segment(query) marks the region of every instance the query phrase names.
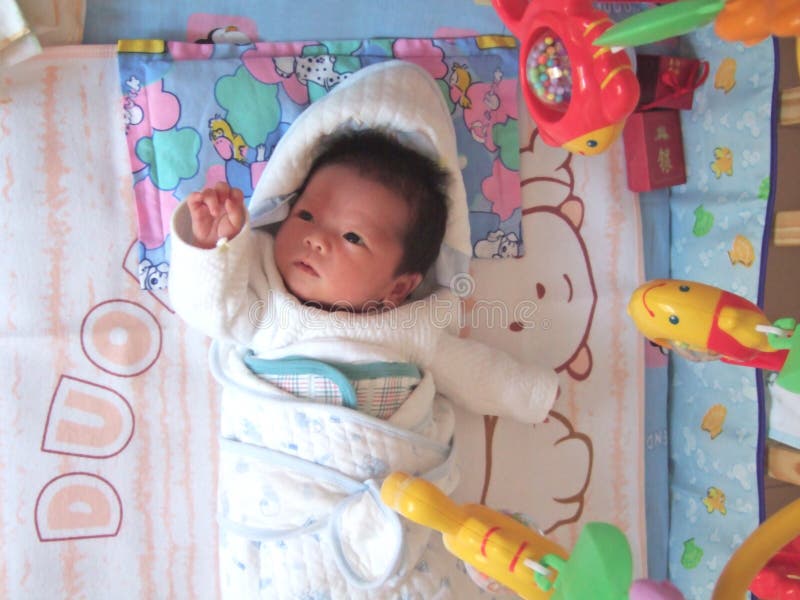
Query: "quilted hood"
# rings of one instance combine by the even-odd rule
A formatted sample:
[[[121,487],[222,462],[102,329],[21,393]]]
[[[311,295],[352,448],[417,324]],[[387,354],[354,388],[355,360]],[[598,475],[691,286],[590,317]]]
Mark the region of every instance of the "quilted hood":
[[[438,85],[426,71],[417,65],[401,61],[387,61],[362,69],[340,84],[330,93],[306,109],[293,123],[278,143],[251,197],[249,208],[252,228],[280,222],[289,214],[287,196],[300,187],[309,169],[320,138],[345,128],[378,128],[396,132],[399,141],[437,160],[451,174],[448,192],[448,222],[440,256],[413,297],[427,295],[438,286],[449,287],[457,274],[468,272],[471,249],[466,193],[460,169],[455,134],[450,114]]]

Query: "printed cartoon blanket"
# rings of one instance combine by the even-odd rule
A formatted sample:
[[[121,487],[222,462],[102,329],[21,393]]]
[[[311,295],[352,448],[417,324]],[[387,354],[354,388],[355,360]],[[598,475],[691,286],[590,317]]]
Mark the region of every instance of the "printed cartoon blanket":
[[[146,289],[163,289],[167,285],[169,252],[169,220],[176,205],[190,193],[223,180],[243,190],[246,203],[278,140],[302,110],[365,65],[396,58],[420,64],[436,79],[453,114],[469,201],[474,255],[483,259],[522,255],[519,173],[516,41],[501,35],[450,39],[375,39],[352,41],[222,44],[200,44],[158,41],[120,41],[119,69],[138,218],[141,285]]]

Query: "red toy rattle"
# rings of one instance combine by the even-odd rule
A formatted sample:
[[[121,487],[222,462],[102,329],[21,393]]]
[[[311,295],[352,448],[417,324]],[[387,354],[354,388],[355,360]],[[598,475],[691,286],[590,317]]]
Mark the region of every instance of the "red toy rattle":
[[[614,24],[607,14],[594,8],[590,0],[493,0],[493,5],[502,20],[521,42],[520,79],[526,104],[543,140],[551,146],[560,146],[573,153],[593,155],[604,151],[620,136],[626,119],[637,105],[639,98],[639,84],[627,53],[593,45],[594,40]]]

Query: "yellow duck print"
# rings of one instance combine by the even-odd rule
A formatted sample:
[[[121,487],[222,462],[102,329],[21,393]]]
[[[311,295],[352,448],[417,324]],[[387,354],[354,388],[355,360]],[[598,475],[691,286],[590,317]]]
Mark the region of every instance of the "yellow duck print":
[[[709,487],[706,498],[703,499],[703,503],[706,507],[709,514],[716,510],[722,515],[726,515],[727,511],[725,505],[726,498],[723,491],[716,487]]]
[[[715,438],[723,431],[723,426],[726,418],[727,410],[725,406],[721,404],[716,404],[709,408],[709,409],[704,416],[701,425],[701,429],[708,432],[712,440]]]
[[[460,96],[458,102],[461,107],[467,109],[471,107],[472,103],[467,95],[467,91],[471,84],[472,78],[466,66],[455,63],[454,62],[451,75],[449,79],[450,84],[460,92]]]
[[[214,142],[221,138],[228,140],[231,144],[234,160],[241,162],[245,162],[245,153],[247,149],[247,145],[243,137],[239,133],[234,132],[227,120],[218,115],[209,120],[209,139]]]
[[[721,62],[714,77],[714,88],[723,90],[725,94],[729,93],[736,84],[736,74],[737,64],[735,59],[726,56]]]
[[[733,176],[733,154],[729,147],[716,147],[714,151],[715,161],[710,164],[712,171],[718,180],[723,174],[730,176]]]
[[[732,265],[741,264],[746,267],[751,267],[755,260],[755,250],[752,243],[748,238],[740,234],[737,234],[734,239],[731,250],[728,251],[729,259]]]

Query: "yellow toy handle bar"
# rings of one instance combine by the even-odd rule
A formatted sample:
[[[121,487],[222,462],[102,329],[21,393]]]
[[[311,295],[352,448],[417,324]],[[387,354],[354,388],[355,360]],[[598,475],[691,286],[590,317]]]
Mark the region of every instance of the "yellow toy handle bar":
[[[712,600],[738,600],[744,598],[752,581],[773,555],[800,534],[800,500],[796,500],[773,515],[758,527],[744,542],[731,557],[722,572],[714,589]]]
[[[445,546],[449,551],[485,574],[510,588],[526,600],[546,600],[554,594],[552,585],[557,573],[541,563],[557,564],[566,560],[569,556],[563,548],[507,515],[477,504],[458,505],[433,484],[424,479],[412,477],[402,472],[394,472],[386,479],[381,488],[381,500],[409,520],[441,532]]]

